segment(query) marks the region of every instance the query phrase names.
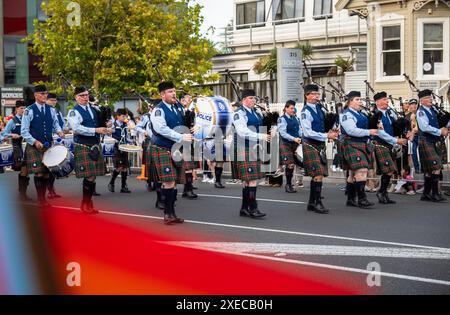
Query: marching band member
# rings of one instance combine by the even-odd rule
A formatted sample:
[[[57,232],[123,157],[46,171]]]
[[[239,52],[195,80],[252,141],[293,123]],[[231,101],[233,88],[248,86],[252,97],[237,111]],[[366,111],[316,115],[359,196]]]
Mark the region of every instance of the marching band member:
[[[150,144],[150,140],[152,135],[152,131],[150,125],[150,118],[152,109],[150,105],[147,113],[141,115],[141,121],[137,124],[135,129],[138,135],[142,135],[144,137],[144,141],[142,143],[143,152],[142,159],[142,164],[146,166],[146,171],[148,174],[147,163],[147,155],[146,153]],[[156,189],[156,183],[154,184],[149,176],[145,176],[147,177],[147,191],[151,191]]]
[[[21,135],[21,128],[23,116],[24,112],[26,108],[26,102],[22,100],[17,100],[15,104],[15,116],[10,120],[8,122],[2,134],[2,138],[11,138],[13,147],[13,157],[14,163],[12,167],[14,171],[19,171],[18,178],[18,187],[20,199],[23,201],[27,201],[32,200],[26,195],[27,187],[28,187],[30,178],[28,176],[27,166],[24,162],[24,154],[22,144],[23,139]]]
[[[381,173],[381,185],[376,195],[380,204],[395,204],[396,202],[389,198],[387,190],[392,176],[397,170],[396,164],[392,156],[392,146],[398,144],[403,146],[407,145],[408,140],[394,137],[394,121],[399,118],[388,108],[389,100],[385,91],[374,94],[374,99],[376,103],[376,108],[375,113],[380,112],[381,116],[381,120],[380,122],[382,129],[378,131],[378,136],[373,136],[374,144],[374,151],[378,172]]]
[[[175,213],[176,187],[176,183],[185,183],[185,177],[182,161],[174,161],[171,152],[172,147],[175,143],[190,142],[194,139],[191,133],[183,134],[173,130],[180,126],[184,126],[183,116],[178,109],[175,85],[171,82],[161,82],[158,87],[162,100],[151,114],[151,122],[153,130],[151,152],[151,162],[155,168],[157,180],[162,183],[161,196],[164,201],[164,220],[165,224],[181,223],[185,221],[181,218],[177,217]]]
[[[250,148],[252,142],[254,144],[260,141],[265,141],[270,142],[270,135],[259,131],[262,124],[262,115],[259,111],[255,110],[256,100],[256,95],[254,90],[244,90],[242,93],[242,105],[234,114],[233,124],[235,128],[234,160],[231,166],[235,168],[234,174],[235,178],[243,181],[244,185],[242,195],[242,204],[240,212],[241,216],[249,217],[254,219],[266,216],[266,214],[259,211],[257,205],[256,195],[257,187],[257,180],[265,176],[261,171],[261,162],[258,156],[255,155],[253,148]],[[238,147],[237,143],[239,138],[245,141],[244,148]]]
[[[325,124],[324,122],[325,116],[319,103],[320,99],[319,86],[312,84],[304,86],[304,91],[306,99],[306,103],[303,108],[301,114],[301,124],[303,132],[302,145],[304,161],[303,162],[306,175],[311,177],[310,194],[307,210],[322,214],[328,213],[329,209],[325,208],[322,202],[322,182],[324,177],[328,176],[328,169],[325,151],[327,139],[338,139],[339,133],[335,131],[331,131],[325,134]]]
[[[427,89],[418,92],[420,106],[417,112],[417,119],[419,130],[419,153],[422,170],[424,173],[424,187],[423,194],[420,200],[425,201],[441,202],[447,200],[439,193],[439,184],[440,174],[442,167],[442,152],[437,146],[438,141],[439,142],[441,137],[447,137],[449,130],[445,127],[439,129],[438,117],[436,111],[432,109],[433,102],[432,91]]]
[[[93,204],[92,199],[96,186],[95,180],[97,176],[103,176],[105,173],[105,167],[100,144],[100,135],[111,134],[112,129],[104,127],[98,127],[98,111],[89,104],[89,91],[84,87],[76,87],[74,93],[77,104],[68,114],[68,119],[69,125],[73,131],[74,135],[74,144],[75,170],[77,178],[83,178],[83,183],[82,187],[83,195],[81,206],[81,210],[85,213],[92,214],[98,213]]]
[[[301,133],[300,122],[295,113],[295,101],[288,100],[284,107],[284,115],[278,118],[277,128],[280,135],[280,142],[279,146],[280,158],[280,163],[285,166],[286,182],[285,191],[288,193],[296,193],[292,185],[292,179],[294,174],[295,164],[295,153],[298,147],[301,143],[302,131]]]
[[[58,122],[56,112],[51,106],[46,104],[48,92],[45,85],[36,85],[34,91],[35,103],[30,106],[26,109],[22,120],[21,135],[27,143],[25,151],[25,160],[29,174],[34,174],[34,181],[37,193],[39,203],[45,207],[51,206],[47,201],[45,196],[48,184],[49,171],[42,162],[44,153],[51,147],[53,139],[53,130],[62,138],[65,136]]]
[[[378,136],[378,129],[369,129],[369,121],[368,117],[361,113],[361,93],[356,91],[351,91],[347,96],[347,107],[340,119],[341,131],[344,136],[343,145],[344,169],[349,170],[349,175],[347,179],[347,206],[351,206],[363,208],[367,208],[375,204],[368,201],[365,191],[365,187],[369,168],[372,163],[371,156],[373,148],[370,142],[370,136]],[[358,196],[358,202],[356,202],[356,196]]]
[[[115,153],[113,158],[114,170],[112,174],[110,182],[108,185],[108,190],[111,192],[115,192],[115,181],[119,174],[121,174],[121,193],[131,193],[127,185],[127,180],[128,170],[130,166],[128,155],[128,153],[119,150],[119,144],[128,140],[128,129],[127,125],[126,120],[128,114],[127,109],[121,108],[116,111],[115,118],[113,124],[113,129],[112,138],[116,139],[115,148]]]
[[[62,114],[59,109],[56,108],[57,100],[57,95],[54,93],[49,93],[47,97],[47,104],[53,107],[56,112],[57,118],[58,118],[58,122],[60,127],[66,135],[68,132],[68,128],[65,127],[65,122]],[[61,198],[61,196],[56,193],[55,190],[54,185],[55,181],[55,177],[54,175],[50,173],[49,175],[48,184],[48,199],[54,199]]]

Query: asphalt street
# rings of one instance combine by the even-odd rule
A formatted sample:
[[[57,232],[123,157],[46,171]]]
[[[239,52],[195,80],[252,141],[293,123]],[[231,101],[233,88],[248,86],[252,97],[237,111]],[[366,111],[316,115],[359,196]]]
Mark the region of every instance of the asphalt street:
[[[177,203],[177,214],[187,220],[183,225],[163,226],[162,211],[155,208],[156,193],[146,191],[145,183],[137,180],[133,174],[127,182],[132,194],[111,193],[106,189],[110,176],[97,178],[97,191],[102,194],[94,202],[101,215],[111,217],[126,224],[138,224],[145,228],[147,222],[161,222],[162,230],[183,232],[174,245],[260,258],[262,263],[268,261],[305,267],[316,273],[332,270],[341,281],[360,281],[362,285],[367,285],[367,279],[375,265],[380,276],[380,285],[367,286],[366,292],[370,294],[450,294],[450,203],[428,203],[419,201],[419,196],[393,195],[397,205],[377,205],[370,209],[349,208],[345,206],[344,192],[339,189],[340,183],[326,183],[324,189],[324,204],[332,210],[329,214],[323,215],[305,211],[309,193],[307,185],[294,194],[286,194],[283,188],[259,187],[257,195],[260,211],[267,213],[267,218],[256,220],[239,216],[241,186],[227,184],[225,189],[217,189],[211,184],[197,183],[199,197],[196,201],[181,198],[182,187],[179,186],[179,197]],[[77,210],[81,196],[81,181],[72,176],[67,179],[56,180],[56,192],[66,197],[53,201],[55,205]],[[16,173],[8,172],[0,176],[0,185],[16,186]],[[199,232],[209,237],[202,239],[189,237],[189,231]],[[29,196],[35,199],[35,186],[30,185]],[[369,194],[369,200],[376,201],[376,194]],[[120,177],[115,185],[120,188]]]

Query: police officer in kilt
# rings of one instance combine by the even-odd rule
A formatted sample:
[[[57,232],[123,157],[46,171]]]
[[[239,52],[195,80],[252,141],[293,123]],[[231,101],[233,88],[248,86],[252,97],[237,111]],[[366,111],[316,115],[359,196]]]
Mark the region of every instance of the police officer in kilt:
[[[47,207],[51,206],[46,199],[46,193],[48,184],[49,172],[42,162],[44,152],[51,147],[53,140],[53,132],[57,133],[61,138],[65,137],[59,125],[55,110],[51,106],[46,104],[48,92],[45,85],[36,85],[34,91],[35,103],[30,106],[25,110],[21,127],[21,135],[27,143],[25,151],[25,161],[27,168],[29,174],[34,174],[34,181],[37,193],[39,203],[43,206]]]
[[[379,125],[378,136],[372,136],[374,148],[374,155],[376,160],[378,173],[381,174],[381,182],[380,187],[376,195],[380,204],[395,204],[396,202],[389,198],[387,191],[392,175],[397,172],[397,167],[392,155],[392,147],[396,144],[404,146],[408,143],[407,139],[398,138],[394,137],[394,121],[399,118],[388,108],[389,100],[385,91],[374,94],[374,98],[377,108],[374,113],[374,117],[381,117],[378,123]]]
[[[22,143],[23,139],[21,135],[21,128],[23,115],[26,108],[26,102],[23,100],[17,100],[15,104],[15,114],[13,118],[9,120],[3,132],[2,133],[2,137],[7,138],[11,138],[13,147],[13,159],[14,163],[12,166],[13,170],[19,171],[18,178],[18,184],[19,196],[22,201],[27,201],[32,200],[26,195],[27,187],[28,187],[30,178],[28,176],[27,166],[24,162],[24,155]]]
[[[361,113],[361,93],[357,91],[351,91],[347,96],[347,107],[340,118],[341,127],[341,131],[343,135],[343,142],[342,146],[343,154],[343,162],[344,169],[349,171],[346,190],[347,194],[347,206],[351,206],[363,208],[371,207],[375,204],[368,200],[365,191],[368,171],[372,164],[372,160],[373,146],[370,141],[370,137],[378,135],[378,129],[369,129],[369,118],[365,115]],[[356,195],[358,198],[358,202],[356,202]]]
[[[304,86],[304,90],[306,102],[301,112],[301,124],[303,132],[302,144],[303,154],[303,162],[306,175],[311,177],[310,192],[309,200],[307,210],[322,214],[328,213],[329,209],[325,208],[322,202],[322,182],[324,177],[328,176],[328,171],[326,153],[326,142],[330,139],[337,139],[340,134],[336,131],[325,132],[325,116],[320,104],[319,105],[320,97],[319,86],[312,84]]]
[[[200,168],[200,164],[198,160],[196,161],[194,154],[194,144],[191,147],[191,158],[189,161],[185,161],[183,166],[185,173],[186,178],[183,193],[181,198],[193,199],[197,199],[198,195],[194,193],[193,180],[193,174],[194,170]],[[190,94],[183,92],[180,98],[180,104],[178,104],[179,109],[183,115],[185,124],[186,127],[190,129],[194,127],[195,119],[195,111],[189,108],[192,102],[192,98]]]
[[[257,98],[254,90],[249,89],[242,91],[242,106],[239,107],[234,114],[233,125],[235,129],[234,140],[234,160],[232,163],[235,179],[242,180],[244,184],[242,195],[242,204],[240,212],[240,216],[249,217],[255,219],[264,217],[266,214],[259,211],[256,200],[257,184],[257,180],[265,176],[261,171],[261,161],[256,147],[259,141],[265,141],[270,142],[270,134],[265,133],[260,130],[262,123],[262,113],[255,109]]]
[[[443,167],[442,160],[442,155],[446,153],[441,151],[439,144],[441,137],[447,137],[449,130],[445,127],[439,129],[438,117],[436,111],[432,108],[433,102],[432,91],[427,89],[418,92],[420,106],[417,112],[417,119],[419,131],[419,153],[422,170],[424,173],[424,189],[420,201],[426,201],[441,202],[447,200],[439,193],[439,185],[440,173]]]
[[[75,172],[77,178],[83,178],[83,182],[82,186],[83,196],[81,205],[81,209],[84,213],[93,214],[98,213],[93,204],[92,197],[96,189],[96,185],[95,180],[97,176],[103,176],[105,173],[105,164],[100,143],[100,135],[112,134],[112,128],[98,127],[99,123],[99,117],[98,110],[89,104],[89,92],[84,86],[74,88],[75,99],[77,104],[73,109],[69,111],[68,118],[69,125],[73,131],[74,135],[74,144]]]
[[[51,106],[55,109],[57,115],[58,123],[60,127],[66,135],[69,131],[69,129],[65,127],[65,122],[62,114],[60,110],[56,108],[57,102],[57,95],[54,93],[49,93],[47,97],[47,104]],[[48,199],[54,199],[61,198],[61,196],[56,193],[54,186],[55,180],[56,178],[50,172],[49,176],[48,185]]]
[[[181,133],[175,130],[184,127],[183,115],[178,108],[175,85],[171,82],[161,82],[158,87],[162,101],[158,105],[152,113],[151,118],[151,124],[153,130],[151,152],[151,164],[153,164],[157,181],[162,183],[161,197],[164,201],[164,222],[167,224],[180,223],[185,222],[175,214],[176,188],[177,183],[184,184],[186,179],[183,167],[183,161],[174,161],[171,150],[174,144],[179,144],[183,142],[188,142],[189,144],[193,141],[193,137],[191,133]]]
[[[278,122],[277,127],[280,137],[279,149],[280,155],[280,164],[285,166],[286,183],[285,190],[288,193],[296,193],[297,191],[293,189],[292,182],[296,162],[295,155],[296,151],[301,142],[301,133],[300,122],[295,112],[295,101],[289,99],[284,106],[284,115],[278,118]]]
[[[119,174],[121,174],[121,193],[131,193],[127,185],[128,170],[130,166],[128,154],[127,152],[121,151],[119,149],[119,144],[126,143],[128,139],[128,129],[127,125],[125,121],[127,117],[128,113],[126,109],[121,108],[116,111],[115,116],[113,123],[113,127],[112,138],[116,139],[115,148],[115,153],[113,159],[114,168],[108,188],[109,191],[115,193],[115,181]]]

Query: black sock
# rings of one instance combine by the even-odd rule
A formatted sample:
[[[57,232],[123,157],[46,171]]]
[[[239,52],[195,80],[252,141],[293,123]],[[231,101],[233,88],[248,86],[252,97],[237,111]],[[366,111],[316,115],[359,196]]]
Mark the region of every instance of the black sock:
[[[184,191],[185,193],[193,190],[193,184],[192,186],[193,181],[193,177],[192,173],[185,173],[185,176],[186,182],[184,186]]]
[[[360,201],[364,199],[366,199],[366,195],[365,190],[366,181],[361,181],[359,182],[355,182],[355,188],[358,196],[358,200]]]
[[[172,214],[172,208],[171,210],[172,205],[173,191],[174,190],[173,188],[169,189],[162,188],[161,191],[161,197],[163,198],[164,202],[164,214]]]
[[[120,173],[116,170],[114,170],[111,177],[110,184],[113,185],[114,185],[115,181],[119,174]]]
[[[391,176],[387,175],[388,174],[383,174],[381,177],[381,182],[379,192],[384,194],[385,193],[387,192],[387,189],[390,183]]]
[[[315,185],[315,203],[317,204],[321,203],[321,198],[322,186],[322,182],[316,182]]]
[[[177,189],[172,189],[170,201],[170,208],[171,214],[175,215],[175,202],[177,199]]]
[[[425,174],[424,179],[424,187],[423,194],[426,195],[430,194],[432,187],[432,181],[431,176],[426,176]]]
[[[439,193],[439,185],[440,175],[438,174],[432,174],[431,177],[431,185],[432,195],[438,195]]]
[[[286,175],[286,184],[290,186],[292,185],[293,172],[294,170],[290,168],[286,167],[285,171]]]
[[[354,183],[351,183],[347,182],[346,190],[347,192],[347,198],[348,200],[352,200],[355,199],[356,195],[356,188]]]
[[[29,182],[29,177],[25,176],[22,176],[19,172],[18,177],[18,183],[19,193],[22,195],[26,194],[27,189]]]
[[[91,200],[90,189],[90,182],[85,178],[84,178],[82,186],[83,196],[83,204],[86,203],[87,203]]]
[[[54,186],[55,178],[51,173],[50,176],[47,180],[47,184],[48,190],[50,193],[54,193]]]
[[[215,167],[215,171],[216,181],[217,183],[221,183],[221,178],[223,170],[223,167]]]
[[[311,204],[315,204],[315,201],[316,197],[315,199],[316,190],[315,188],[316,182],[313,181],[315,180],[311,180],[310,185],[310,189],[309,202],[307,203]]]
[[[89,200],[92,200],[92,197],[94,193],[95,189],[95,182],[91,181],[88,181],[89,185],[89,198],[90,196]]]
[[[121,174],[121,178],[122,188],[123,188],[127,186],[127,171],[122,171]]]
[[[248,187],[248,200],[249,208],[250,210],[254,210],[257,208],[256,195],[257,187]]]
[[[34,176],[34,182],[37,194],[38,200],[41,201],[45,200],[45,195],[46,189],[44,180],[42,177],[38,177]]]
[[[242,191],[242,204],[241,209],[245,209],[248,210],[248,187],[244,187]]]

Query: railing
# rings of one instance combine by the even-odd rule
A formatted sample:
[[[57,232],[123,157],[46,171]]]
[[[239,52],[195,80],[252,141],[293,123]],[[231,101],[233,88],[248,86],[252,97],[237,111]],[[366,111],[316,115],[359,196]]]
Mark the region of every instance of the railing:
[[[231,34],[232,39],[229,47],[243,46],[249,45],[252,51],[254,44],[271,44],[276,45],[277,42],[294,41],[298,41],[319,38],[325,38],[327,45],[331,37],[357,36],[360,43],[362,34],[366,34],[366,22],[357,16],[349,16],[344,13],[337,13],[333,15],[314,16],[312,19],[300,18],[295,18],[280,20],[247,24],[237,25]]]

